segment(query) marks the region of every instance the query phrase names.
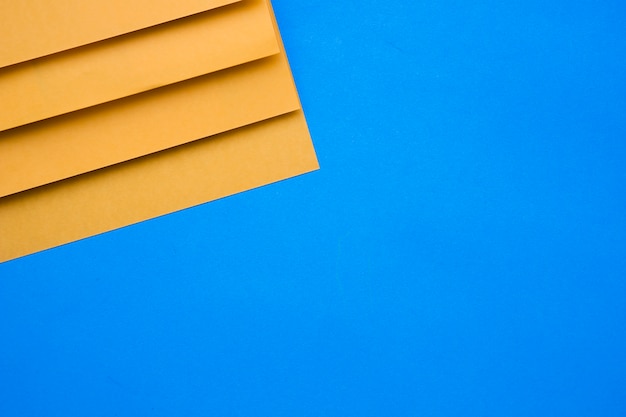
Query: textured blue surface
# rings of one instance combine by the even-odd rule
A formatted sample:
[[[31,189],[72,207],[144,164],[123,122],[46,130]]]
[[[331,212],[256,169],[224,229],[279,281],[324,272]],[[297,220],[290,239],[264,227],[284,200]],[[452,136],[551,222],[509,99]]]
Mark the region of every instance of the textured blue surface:
[[[274,0],[274,5],[322,167],[320,171],[97,237],[0,265],[0,417],[158,416],[626,416],[626,8],[621,1],[526,2],[476,1],[348,1],[301,2]]]

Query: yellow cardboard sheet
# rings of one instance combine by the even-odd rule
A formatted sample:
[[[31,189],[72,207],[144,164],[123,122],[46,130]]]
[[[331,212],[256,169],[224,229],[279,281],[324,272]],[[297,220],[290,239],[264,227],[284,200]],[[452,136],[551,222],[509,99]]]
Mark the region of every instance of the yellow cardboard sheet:
[[[302,110],[296,110],[291,112],[162,151],[0,198],[0,262],[8,260],[67,243],[257,187],[317,169],[318,165]],[[173,116],[181,130],[193,116],[197,102],[180,105],[185,111]],[[280,82],[286,76],[295,95],[295,89],[290,74],[283,72],[270,81],[270,87]],[[140,131],[160,122],[147,114],[144,122],[136,127]],[[236,69],[245,72],[254,70],[256,64],[246,63]],[[280,54],[276,56],[286,65],[286,58],[279,38]],[[224,110],[223,116],[243,109]],[[268,93],[264,93],[263,103],[269,102]],[[84,155],[76,154],[70,160],[80,159]],[[82,124],[80,116],[73,123]],[[95,140],[92,145],[97,148],[99,144]],[[143,94],[152,94],[164,88]],[[58,117],[43,123],[62,119]],[[48,140],[60,140],[58,136]],[[243,102],[242,96],[235,101]],[[262,60],[267,63],[274,58]],[[116,104],[126,102],[120,99]],[[184,86],[185,82],[174,85]]]
[[[299,101],[291,79],[288,64],[282,55],[275,55],[260,60],[109,103],[0,133],[0,197],[32,188],[152,153],[292,111],[299,109]]]
[[[242,2],[147,29],[39,59],[0,69],[0,131],[92,106],[188,79],[277,53],[278,47],[270,15],[265,0],[246,0]]]
[[[95,42],[188,16],[235,2],[240,0],[54,0],[5,0],[0,3],[0,68]]]
[[[0,262],[15,258],[179,210],[318,169],[317,162],[303,114],[297,111],[285,115],[125,163],[0,199]]]

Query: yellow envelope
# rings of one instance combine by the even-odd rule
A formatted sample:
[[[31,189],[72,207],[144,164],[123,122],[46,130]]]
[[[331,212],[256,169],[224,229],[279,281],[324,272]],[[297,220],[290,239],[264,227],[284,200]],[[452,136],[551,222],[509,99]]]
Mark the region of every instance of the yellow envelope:
[[[302,110],[297,110],[217,135],[43,186],[0,198],[0,262],[15,258],[121,227],[317,169],[317,162]],[[292,93],[296,94],[292,79],[288,73],[272,80],[272,85],[282,77],[287,77]],[[282,51],[278,57],[286,65],[286,57]],[[143,127],[149,126],[155,120],[147,118]],[[251,64],[241,66],[242,71],[253,68]],[[189,106],[189,114],[193,114],[193,106]],[[183,117],[179,122],[183,125],[187,122]]]
[[[80,0],[7,0],[0,3],[0,68],[84,45],[188,16],[235,2],[239,0]]]
[[[0,131],[136,94],[267,56],[279,52],[270,16],[264,0],[247,0],[242,2],[108,40],[6,68],[0,70]]]

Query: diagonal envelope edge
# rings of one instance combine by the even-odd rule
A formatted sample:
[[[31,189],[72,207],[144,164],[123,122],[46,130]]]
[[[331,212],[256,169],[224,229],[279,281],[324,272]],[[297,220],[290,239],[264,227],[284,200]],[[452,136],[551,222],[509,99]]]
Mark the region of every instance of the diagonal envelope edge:
[[[12,259],[122,227],[315,170],[319,168],[302,110],[293,112],[189,144],[53,184],[0,199],[0,263]]]
[[[115,38],[74,49],[0,70],[0,101],[4,110],[0,113],[0,131],[16,127],[164,86],[274,54],[279,51],[270,15],[264,0],[248,0]]]
[[[23,0],[11,2],[3,2],[0,8],[0,38],[4,40],[0,45],[0,68],[16,64],[129,33],[241,1],[242,0],[182,0],[175,2],[164,0],[134,0],[119,2],[110,1],[58,0],[51,2],[47,0]],[[30,35],[29,41],[24,38],[24,27],[28,27]],[[71,9],[73,13],[66,12]]]
[[[0,198],[8,195],[98,169],[232,129],[298,109],[299,101],[292,83],[288,64],[285,57],[281,54],[248,63],[125,99],[0,133]],[[148,126],[147,120],[154,121]]]

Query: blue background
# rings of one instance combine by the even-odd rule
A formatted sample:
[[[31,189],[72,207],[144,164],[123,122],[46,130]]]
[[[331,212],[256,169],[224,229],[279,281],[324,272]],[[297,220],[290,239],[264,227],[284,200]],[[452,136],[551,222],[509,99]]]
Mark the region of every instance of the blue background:
[[[592,416],[625,416],[626,408],[626,8],[621,1],[379,1],[301,2],[274,0],[274,5],[322,167],[320,171],[86,240],[0,265],[0,416]]]

